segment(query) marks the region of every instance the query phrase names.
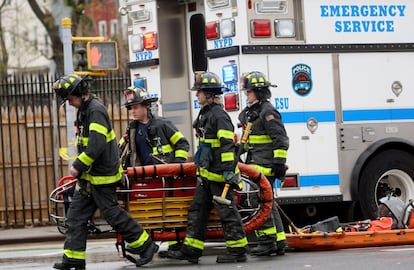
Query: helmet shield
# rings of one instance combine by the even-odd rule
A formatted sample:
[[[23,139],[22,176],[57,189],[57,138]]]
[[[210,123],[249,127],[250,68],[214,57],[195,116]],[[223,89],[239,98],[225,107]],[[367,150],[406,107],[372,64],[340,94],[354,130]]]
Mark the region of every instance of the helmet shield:
[[[132,105],[137,104],[142,104],[149,105],[153,102],[156,102],[158,99],[158,97],[150,97],[149,93],[143,88],[139,87],[134,87],[132,86],[127,88],[127,89],[124,93],[125,101],[125,105],[129,111]]]

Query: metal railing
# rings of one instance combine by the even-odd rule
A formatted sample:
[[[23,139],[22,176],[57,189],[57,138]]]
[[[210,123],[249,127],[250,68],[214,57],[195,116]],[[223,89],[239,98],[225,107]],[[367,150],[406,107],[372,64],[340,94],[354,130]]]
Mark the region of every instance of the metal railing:
[[[0,83],[0,114],[1,118],[0,127],[0,227],[14,227],[44,225],[50,224],[48,212],[48,196],[55,187],[58,180],[67,174],[68,168],[68,162],[58,154],[61,150],[71,146],[66,137],[66,126],[73,123],[67,123],[64,106],[57,108],[52,87],[55,80],[54,76],[38,74],[21,76],[15,75]],[[117,138],[121,137],[127,127],[128,119],[127,111],[122,107],[123,101],[123,92],[131,83],[128,71],[124,74],[113,72],[104,77],[95,77],[91,84],[92,92],[98,96],[107,107]]]

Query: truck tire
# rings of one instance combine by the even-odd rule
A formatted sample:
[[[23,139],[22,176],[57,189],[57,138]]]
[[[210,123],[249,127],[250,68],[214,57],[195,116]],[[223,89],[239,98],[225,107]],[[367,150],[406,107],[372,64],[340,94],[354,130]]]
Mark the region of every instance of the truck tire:
[[[379,199],[389,195],[400,198],[406,205],[409,200],[414,198],[414,155],[404,151],[392,149],[381,152],[368,161],[361,172],[359,182],[359,199],[363,218],[368,219],[373,219],[377,218],[378,204]]]

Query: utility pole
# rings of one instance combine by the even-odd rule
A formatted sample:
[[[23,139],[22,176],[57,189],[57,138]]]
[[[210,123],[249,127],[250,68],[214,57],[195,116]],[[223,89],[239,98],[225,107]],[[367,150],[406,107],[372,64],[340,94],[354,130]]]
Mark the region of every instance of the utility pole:
[[[73,65],[72,42],[72,38],[71,29],[72,23],[70,18],[63,18],[61,22],[62,26],[62,38],[64,58],[64,71],[65,75],[74,73]],[[75,114],[75,108],[69,105],[69,101],[66,101],[66,127],[67,133],[68,155],[70,157],[74,157],[77,155],[76,150],[76,136],[75,123],[76,119]],[[70,158],[68,161],[68,172],[73,163],[73,159]]]

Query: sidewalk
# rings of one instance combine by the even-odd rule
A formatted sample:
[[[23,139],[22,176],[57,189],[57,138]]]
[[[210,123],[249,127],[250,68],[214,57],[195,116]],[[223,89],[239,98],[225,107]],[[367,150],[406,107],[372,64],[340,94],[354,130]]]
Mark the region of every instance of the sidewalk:
[[[13,229],[15,228],[5,229],[0,229],[0,245],[5,245],[13,243],[31,243],[35,242],[56,241],[63,241],[64,237],[57,229],[56,226],[42,226],[40,227],[29,227],[21,228]]]
[[[13,229],[15,228],[5,229],[0,229],[0,245],[14,244],[19,243],[30,243],[43,242],[60,241],[64,241],[64,236],[58,230],[56,226],[40,226],[38,227],[29,227],[21,228]],[[101,239],[115,237],[114,233],[107,233],[99,235],[90,235],[88,239]]]

